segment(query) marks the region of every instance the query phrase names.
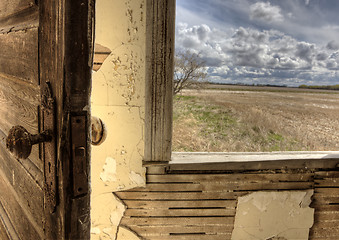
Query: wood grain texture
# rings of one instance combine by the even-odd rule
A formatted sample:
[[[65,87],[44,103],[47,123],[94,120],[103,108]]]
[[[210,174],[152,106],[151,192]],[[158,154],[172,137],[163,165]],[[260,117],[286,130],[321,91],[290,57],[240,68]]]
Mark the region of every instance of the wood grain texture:
[[[38,28],[34,27],[23,31],[12,32],[0,34],[0,73],[6,74],[31,83],[34,84],[38,84],[39,77],[38,62]]]
[[[128,209],[124,212],[126,217],[130,216],[137,217],[184,217],[205,216],[209,217],[224,216],[234,216],[235,214],[235,209],[229,209],[223,208],[211,209],[205,208],[207,209],[197,209],[193,208],[195,209]]]
[[[43,192],[41,186],[37,182],[37,180],[33,177],[31,172],[27,171],[8,151],[3,144],[0,144],[0,169],[3,175],[16,193],[16,194],[22,202],[22,207],[26,208],[28,213],[30,213],[32,217],[37,224],[42,224],[43,204]],[[41,171],[38,177],[39,178],[43,177]]]
[[[238,197],[247,194],[258,191],[296,191],[314,189],[311,206],[315,209],[314,224],[310,231],[310,239],[337,239],[338,234],[337,227],[339,223],[339,188],[335,186],[339,175],[336,166],[338,159],[319,159],[327,163],[298,159],[302,162],[288,161],[288,167],[272,169],[267,168],[278,166],[269,161],[264,161],[259,163],[264,170],[252,168],[233,171],[225,170],[201,170],[199,164],[190,164],[190,171],[177,169],[172,172],[169,165],[159,166],[148,166],[146,186],[114,193],[128,207],[120,224],[129,228],[144,239],[193,239],[193,235],[197,239],[231,239],[236,206]],[[301,163],[306,161],[306,166],[317,166],[318,168],[307,168]],[[244,166],[241,162],[231,166]],[[255,163],[258,168],[258,163]]]
[[[72,192],[71,196],[69,191],[67,194],[72,198],[70,208],[66,209],[66,223],[71,227],[69,232],[66,232],[66,238],[73,239],[90,239],[90,230],[91,226],[90,215],[90,154],[91,139],[90,134],[91,119],[90,114],[90,99],[92,79],[92,69],[94,45],[94,14],[95,4],[94,0],[81,0],[77,1],[66,1],[65,32],[65,91],[64,95],[66,99],[64,104],[68,105],[68,110],[71,116],[84,116],[85,126],[81,128],[83,132],[78,135],[77,143],[81,142],[85,150],[83,157],[75,157],[74,141],[71,145],[72,149],[60,149],[60,151],[68,151],[74,156],[70,159],[68,155],[61,161],[72,160],[73,167],[70,173],[70,178],[77,174],[77,170],[74,166],[82,166],[81,175],[81,187],[86,190],[79,196]],[[72,142],[72,133],[64,142]],[[76,181],[72,181],[74,185]]]
[[[112,51],[108,48],[96,43],[94,49],[93,69],[94,71],[98,71],[105,60],[110,54],[111,52]]]
[[[46,86],[46,82],[49,81],[51,85],[53,95],[57,103],[56,110],[57,115],[55,119],[57,124],[55,134],[58,138],[56,149],[58,155],[63,157],[58,159],[60,168],[58,172],[59,181],[56,183],[59,190],[57,194],[57,198],[59,203],[54,213],[50,213],[53,204],[51,204],[47,201],[44,202],[44,215],[45,219],[43,227],[47,229],[44,236],[48,239],[64,239],[66,234],[66,228],[70,228],[68,221],[66,224],[66,212],[70,212],[70,199],[67,195],[68,193],[66,188],[70,189],[70,168],[69,151],[66,146],[60,153],[60,149],[65,146],[59,146],[61,141],[65,142],[66,135],[60,130],[64,128],[63,124],[69,125],[66,119],[66,113],[63,105],[65,81],[63,73],[63,67],[65,59],[64,51],[65,31],[64,26],[66,9],[63,1],[39,1],[39,60],[41,92]],[[48,200],[48,193],[44,192],[44,198]],[[65,127],[65,132],[69,130],[69,126]],[[64,157],[65,154],[69,157]]]
[[[244,195],[244,193],[221,192],[216,192],[212,194],[211,193],[201,192],[134,192],[130,191],[132,192],[117,192],[115,193],[119,198],[124,199],[133,200],[131,199],[148,200],[207,200],[224,199],[222,200],[228,199],[232,200],[233,199],[237,199],[237,195],[238,196]]]
[[[18,239],[18,237],[13,227],[12,223],[11,223],[5,210],[0,201],[0,239],[7,240]]]
[[[91,83],[91,71],[93,59],[93,32],[94,1],[90,0],[70,1],[59,1],[39,1],[39,39],[40,77],[41,86],[45,85],[46,80],[50,82],[56,102],[56,136],[58,136],[56,149],[57,155],[58,177],[58,203],[56,211],[51,214],[48,202],[46,202],[45,209],[46,220],[45,225],[47,239],[90,239],[90,231],[89,203],[90,197],[89,192],[83,195],[75,197],[73,193],[73,173],[72,145],[70,116],[86,116],[85,133],[86,138],[84,145],[85,151],[83,159],[87,178],[83,180],[83,184],[89,184],[90,137],[89,124],[90,119],[89,102]]]
[[[151,208],[160,209],[164,209],[177,208],[175,209],[184,208],[182,209],[188,208],[186,209],[192,208],[190,209],[199,208],[207,208],[211,207],[216,208],[224,208],[235,209],[237,201],[235,200],[212,200],[208,201],[186,200],[181,200],[183,201],[178,200],[174,201],[168,200],[150,201],[144,200],[124,200],[124,202],[129,208],[130,209],[153,209]]]
[[[232,224],[230,225],[223,225],[215,226],[211,225],[211,226],[207,225],[203,226],[186,226],[182,227],[178,226],[150,226],[152,227],[144,226],[135,226],[131,227],[132,230],[141,234],[141,235],[152,236],[163,236],[172,234],[173,235],[177,233],[184,234],[191,234],[189,233],[198,234],[203,232],[206,234],[213,234],[218,233],[220,234],[225,233],[229,233],[232,228],[233,228]]]
[[[163,226],[167,225],[182,226],[191,225],[189,226],[200,225],[216,225],[220,226],[225,225],[229,225],[234,223],[234,217],[210,217],[212,218],[204,217],[196,217],[192,218],[188,217],[175,217],[171,218],[161,217],[155,217],[153,218],[123,218],[121,222],[122,225],[131,226],[142,226],[140,225],[149,226]]]
[[[5,33],[23,30],[35,27],[38,27],[38,6],[34,5],[26,6],[21,5],[16,6],[22,8],[12,9],[14,10],[12,14],[8,14],[11,12],[9,11],[5,13],[2,10],[0,13],[1,17],[0,18],[0,33]],[[0,4],[3,4],[3,0],[2,2]]]
[[[26,9],[36,6],[35,1],[33,0],[4,0],[0,1],[0,20],[4,18],[12,17],[16,15],[19,12],[21,12]]]
[[[18,196],[12,186],[9,182],[4,176],[4,175],[0,170],[0,192],[5,194],[0,194],[0,201],[5,210],[10,218],[14,226],[15,230],[20,238],[21,239],[43,239],[43,232],[41,226],[43,222],[37,222],[32,218],[31,214],[27,208],[27,204],[23,202],[23,198]],[[40,211],[37,208],[36,211]]]
[[[297,189],[295,190],[308,189],[312,189],[315,183],[311,182],[264,182],[237,182],[226,181],[222,182],[206,182],[203,184],[199,184],[195,183],[191,184],[149,184],[144,188],[138,188],[129,191],[150,192],[193,192],[200,191],[209,192],[222,191],[226,191],[230,190],[235,191],[258,190],[258,189],[265,190],[274,190],[278,189],[283,190],[285,189],[290,190]]]
[[[312,198],[313,200],[311,206],[315,209],[314,220],[314,224],[310,231],[310,239],[338,239],[339,235],[338,227],[339,225],[339,186],[337,183],[339,179],[339,173],[338,169],[328,169],[330,170],[315,171],[315,185],[314,194]]]
[[[39,153],[39,146],[34,146],[31,154],[27,160],[18,160],[12,156],[6,148],[5,139],[10,128],[16,125],[20,125],[27,129],[30,133],[35,134],[39,132],[39,120],[38,107],[40,103],[39,73],[38,54],[38,7],[34,0],[15,0],[11,1],[3,0],[0,3],[0,117],[0,164],[1,192],[7,194],[1,194],[0,199],[2,205],[7,216],[7,227],[12,226],[14,230],[10,232],[11,238],[16,239],[16,235],[21,239],[44,239],[43,226],[43,185],[42,164]]]
[[[263,161],[257,160],[259,161],[247,162],[246,161],[240,162],[229,162],[207,163],[202,163],[180,164],[181,163],[170,164],[168,168],[168,172],[172,173],[185,171],[187,173],[201,171],[221,171],[238,171],[273,170],[298,169],[335,169],[339,162],[338,157],[333,159],[298,159]]]
[[[0,239],[5,240],[12,240],[9,238],[9,234],[8,236],[7,232],[5,224],[4,226],[1,220],[0,221]]]
[[[156,240],[198,240],[196,239],[203,240],[227,240],[231,239],[231,234],[227,233],[229,234],[217,234],[219,235],[213,234],[209,234],[211,235],[205,234],[179,234],[181,235],[176,234],[165,236],[164,235],[158,236],[147,236],[146,240],[147,239]]]
[[[145,135],[145,161],[170,161],[171,156],[172,126],[172,110],[173,78],[174,48],[175,0],[146,0],[146,26],[148,26],[146,29],[146,104]]]
[[[157,175],[147,174],[147,183],[159,183],[163,182],[167,183],[174,182],[182,182],[192,183],[199,182],[197,183],[204,182],[239,182],[246,181],[244,182],[261,181],[259,182],[265,181],[288,182],[300,181],[301,182],[308,181],[312,181],[314,174],[309,172],[301,173],[295,173],[291,172],[287,173],[257,173],[246,173],[218,174],[212,173],[206,174],[178,174],[171,174]]]
[[[12,240],[8,237],[10,236],[7,234],[6,226],[4,225],[3,224],[0,219],[0,239],[5,240]]]
[[[23,82],[23,81],[0,74],[0,123],[0,138],[2,139],[6,137],[11,127],[16,125],[20,125],[27,129],[31,134],[37,134],[39,130],[38,127],[38,106],[40,103],[40,90],[38,86],[34,86],[28,83]],[[29,159],[35,167],[42,171],[42,162],[39,157],[39,145],[35,145],[37,146],[33,146],[31,156],[30,154]],[[27,164],[27,168],[34,168],[34,166],[30,167],[28,162],[24,162]]]

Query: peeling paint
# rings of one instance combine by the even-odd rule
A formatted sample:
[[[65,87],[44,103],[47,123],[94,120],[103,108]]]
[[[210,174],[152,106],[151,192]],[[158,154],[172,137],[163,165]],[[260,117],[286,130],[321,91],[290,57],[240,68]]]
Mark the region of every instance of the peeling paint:
[[[98,71],[93,73],[93,77],[91,107],[92,113],[106,123],[108,131],[106,141],[99,146],[92,148],[92,159],[91,180],[92,190],[91,199],[92,227],[101,230],[100,234],[91,234],[91,240],[115,239],[116,235],[119,240],[125,239],[132,240],[136,236],[126,229],[118,228],[124,209],[123,204],[108,194],[116,191],[125,190],[145,185],[145,168],[141,165],[144,157],[145,93],[145,73],[146,69],[145,62],[146,43],[145,34],[145,13],[146,9],[145,0],[96,0],[96,42],[109,48],[111,52]]]
[[[135,171],[131,171],[129,176],[130,180],[140,186],[140,185],[144,185],[145,183],[145,178],[139,174],[134,172]]]
[[[122,217],[126,209],[126,207],[121,201],[116,198],[117,199],[116,204],[116,208],[111,212],[110,217],[110,221],[113,226],[118,226],[120,223]]]
[[[107,156],[105,164],[103,167],[103,171],[100,175],[100,179],[104,182],[106,183],[108,182],[112,182],[116,181],[116,161],[112,158]]]
[[[252,240],[256,239],[273,240],[293,239],[304,240],[308,240],[309,230],[313,224],[314,209],[310,208],[311,198],[313,194],[313,190],[304,191],[260,192],[255,192],[238,198],[238,202],[234,225],[234,229],[232,233],[232,240]]]

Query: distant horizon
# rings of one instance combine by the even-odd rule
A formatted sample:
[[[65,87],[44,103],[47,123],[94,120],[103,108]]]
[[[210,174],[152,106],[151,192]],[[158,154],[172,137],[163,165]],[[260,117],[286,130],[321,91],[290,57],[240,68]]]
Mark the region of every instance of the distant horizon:
[[[311,85],[303,84],[295,86],[288,85],[284,84],[280,84],[262,83],[251,83],[233,82],[215,82],[207,81],[208,84],[224,85],[228,85],[249,86],[261,86],[278,87],[295,88],[299,88],[303,86],[312,87],[329,87],[327,86],[337,87],[339,88],[339,84],[325,85]],[[334,90],[339,90],[339,89],[336,89]]]
[[[333,0],[286,0],[282,1],[276,0],[265,1],[249,0],[177,0],[176,15],[176,51],[188,50],[200,55],[206,64],[205,70],[211,82],[229,84],[241,83],[250,85],[255,84],[285,85],[291,87],[297,87],[301,85],[334,85],[339,84],[339,1]]]

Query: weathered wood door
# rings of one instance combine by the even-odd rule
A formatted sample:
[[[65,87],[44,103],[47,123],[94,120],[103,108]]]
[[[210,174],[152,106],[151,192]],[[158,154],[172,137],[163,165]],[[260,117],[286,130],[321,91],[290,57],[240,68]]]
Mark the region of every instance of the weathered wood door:
[[[65,0],[46,1],[30,0],[0,0],[0,236],[0,240],[15,239],[27,240],[50,239],[89,239],[90,218],[89,211],[89,120],[89,100],[91,80],[93,28],[92,24],[94,8],[92,0],[69,1]],[[34,138],[44,142],[34,144],[30,150]],[[16,130],[9,131],[14,125]],[[29,134],[40,134],[38,137]]]

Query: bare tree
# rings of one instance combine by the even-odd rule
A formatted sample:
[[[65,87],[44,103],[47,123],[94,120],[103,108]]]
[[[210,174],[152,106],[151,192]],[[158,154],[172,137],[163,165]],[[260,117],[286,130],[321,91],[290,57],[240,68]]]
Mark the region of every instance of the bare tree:
[[[176,53],[175,58],[174,78],[173,91],[173,95],[175,95],[185,88],[200,88],[204,82],[206,75],[203,71],[205,65],[204,63],[198,54],[192,53],[189,50],[184,52],[180,52]]]

